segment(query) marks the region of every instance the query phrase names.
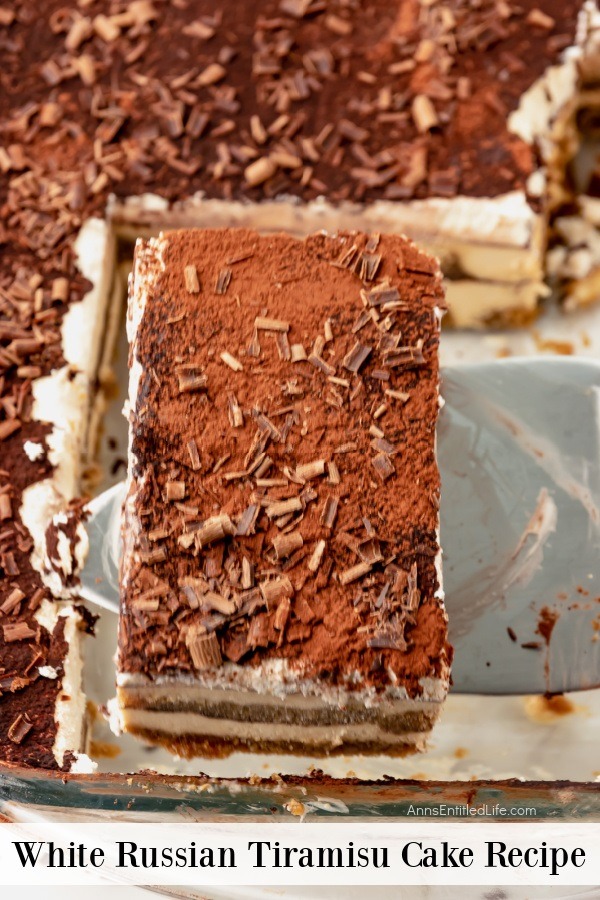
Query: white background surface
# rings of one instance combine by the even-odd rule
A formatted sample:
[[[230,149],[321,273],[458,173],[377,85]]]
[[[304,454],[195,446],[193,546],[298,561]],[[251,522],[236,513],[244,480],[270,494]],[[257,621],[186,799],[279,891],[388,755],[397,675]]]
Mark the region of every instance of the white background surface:
[[[19,900],[82,900],[82,895],[85,890],[85,900],[150,900],[154,897],[161,896],[140,888],[112,885],[105,887],[91,886],[84,889],[80,886],[76,887],[49,887],[44,889],[42,899],[40,895],[40,887],[26,886],[19,888],[18,892]]]
[[[303,900],[368,900],[375,897],[379,900],[445,900],[490,900],[522,900],[526,897],[553,900],[563,897],[571,897],[575,900],[597,900],[600,896],[600,888],[584,888],[574,891],[557,888],[529,888],[526,893],[518,889],[465,887],[420,889],[413,887],[353,889],[346,888],[296,889],[302,892],[295,895]],[[44,890],[43,900],[81,900],[85,889],[85,900],[152,900],[166,895],[134,887],[111,886],[104,887],[53,887]],[[40,900],[40,887],[23,887],[18,890],[19,900]],[[267,900],[282,900],[281,890],[277,888],[265,888],[262,896]],[[227,900],[227,895],[221,894],[218,900]],[[261,895],[254,894],[255,899]]]

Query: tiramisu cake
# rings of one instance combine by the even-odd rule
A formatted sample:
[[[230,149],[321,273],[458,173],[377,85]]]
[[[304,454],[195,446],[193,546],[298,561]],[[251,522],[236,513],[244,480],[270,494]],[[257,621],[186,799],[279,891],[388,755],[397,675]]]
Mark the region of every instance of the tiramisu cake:
[[[238,749],[323,754],[346,752],[399,754],[423,745],[447,691],[449,662],[438,547],[439,480],[435,457],[435,428],[439,403],[437,353],[443,294],[438,264],[405,238],[351,233],[294,238],[233,229],[178,231],[137,244],[129,299],[130,377],[130,457],[123,529],[122,602],[119,636],[118,696],[124,728],[183,755],[226,755]]]
[[[586,186],[573,185],[565,172],[598,108],[598,13],[596,0],[553,2],[494,0],[250,0],[246,1],[84,0],[6,1],[0,4],[0,244],[0,761],[62,769],[84,765],[85,703],[81,690],[81,615],[73,598],[74,572],[85,556],[86,536],[82,523],[47,533],[48,522],[82,492],[85,467],[92,457],[102,401],[97,399],[119,323],[118,261],[124,265],[130,240],[174,227],[236,225],[301,235],[322,229],[406,233],[441,257],[454,325],[525,322],[536,314],[548,270],[573,305],[593,301],[598,292],[598,212]],[[558,209],[550,267],[545,262],[546,228]]]

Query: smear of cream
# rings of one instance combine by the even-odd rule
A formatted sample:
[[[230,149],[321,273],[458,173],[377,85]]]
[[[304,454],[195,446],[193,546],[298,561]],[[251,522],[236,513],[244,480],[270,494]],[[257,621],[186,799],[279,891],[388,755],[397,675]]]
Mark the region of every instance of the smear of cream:
[[[568,470],[562,457],[554,444],[538,435],[517,417],[509,413],[486,398],[482,405],[489,415],[510,432],[518,446],[533,459],[539,467],[552,479],[555,484],[583,506],[597,530],[600,525],[600,510],[594,501],[588,486],[576,479]]]
[[[452,633],[454,639],[470,631],[478,616],[503,603],[507,592],[514,585],[527,586],[542,566],[544,547],[550,535],[556,531],[558,516],[557,504],[544,486],[538,496],[535,509],[527,523],[512,553],[492,566],[488,567],[463,586],[460,599],[452,608]]]
[[[516,584],[524,586],[530,583],[536,572],[540,570],[543,562],[543,548],[550,534],[556,531],[558,515],[556,503],[544,486],[538,496],[535,509],[521,536],[505,572],[505,579],[502,587],[504,592]],[[533,541],[528,540],[533,536]]]

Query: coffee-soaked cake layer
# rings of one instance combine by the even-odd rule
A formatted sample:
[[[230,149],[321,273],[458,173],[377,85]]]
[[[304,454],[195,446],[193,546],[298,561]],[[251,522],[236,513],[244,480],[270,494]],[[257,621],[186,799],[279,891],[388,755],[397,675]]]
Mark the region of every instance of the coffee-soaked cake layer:
[[[246,230],[172,232],[137,246],[127,319],[131,344],[129,492],[125,507],[118,685],[124,727],[186,753],[221,754],[240,748],[322,753],[337,751],[400,752],[421,741],[431,726],[447,688],[449,654],[440,580],[438,536],[439,479],[434,450],[438,400],[438,342],[443,296],[438,265],[403,237],[316,234],[301,242],[282,234],[264,238]]]

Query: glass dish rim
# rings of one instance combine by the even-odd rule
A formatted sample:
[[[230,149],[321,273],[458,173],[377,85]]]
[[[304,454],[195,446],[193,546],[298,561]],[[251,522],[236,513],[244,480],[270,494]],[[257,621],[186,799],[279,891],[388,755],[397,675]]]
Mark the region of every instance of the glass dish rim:
[[[499,820],[536,821],[550,819],[600,821],[600,785],[594,782],[498,780],[457,781],[424,781],[392,778],[373,781],[326,776],[317,771],[307,776],[272,776],[246,779],[209,777],[201,774],[193,776],[163,775],[153,771],[125,774],[75,774],[3,764],[0,768],[0,805],[17,804],[32,811],[41,808],[68,813],[81,820],[86,813],[92,816],[108,812],[134,818],[138,815],[193,815],[198,817],[248,820],[267,817],[341,817],[345,820],[377,818],[429,818],[473,821],[474,814],[467,812],[467,807],[483,810],[474,817],[495,818],[493,810],[502,807],[510,811],[528,806],[537,810],[534,816],[496,814]],[[459,811],[441,812],[443,805]]]

